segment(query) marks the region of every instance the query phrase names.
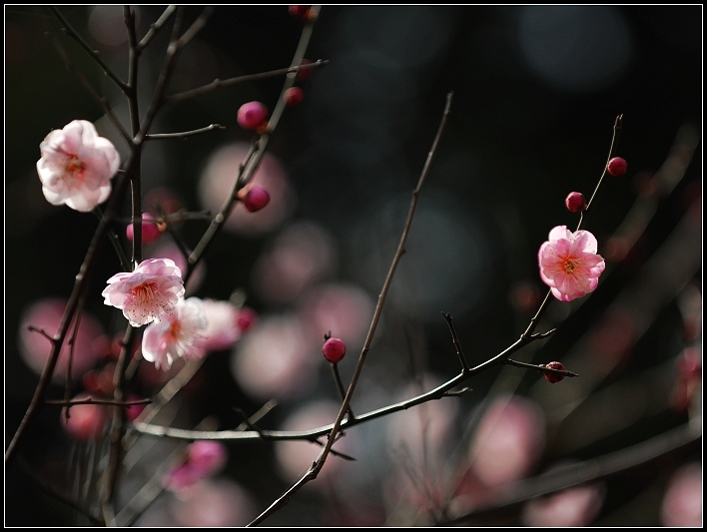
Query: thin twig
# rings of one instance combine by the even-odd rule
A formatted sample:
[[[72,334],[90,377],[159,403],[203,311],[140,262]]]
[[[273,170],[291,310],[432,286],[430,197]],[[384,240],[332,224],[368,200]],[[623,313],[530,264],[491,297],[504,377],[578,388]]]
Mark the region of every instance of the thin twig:
[[[92,59],[96,61],[108,77],[112,79],[124,94],[128,89],[128,85],[119,78],[102,59],[99,51],[92,48],[73,28],[56,7],[50,6],[51,10],[64,27],[60,30],[64,33],[76,41],[88,54]]]
[[[57,52],[64,61],[67,67],[77,78],[91,96],[98,104],[111,121],[125,141],[129,144],[131,143],[131,138],[122,125],[109,106],[106,98],[99,95],[85,77],[71,60],[60,42],[54,35],[53,30],[47,30],[46,34],[52,41]]]
[[[199,16],[178,40],[177,45],[180,49],[187,45],[203,28],[215,9],[213,6],[206,6]]]
[[[616,116],[612,139],[609,152],[603,171],[591,196],[586,208],[580,215],[580,219],[576,231],[581,228],[597,194],[607,173],[608,163],[613,156],[619,140],[623,122],[623,114]]]
[[[323,466],[334,442],[341,428],[355,389],[380,318],[385,300],[398,264],[405,250],[405,245],[412,223],[421,191],[427,177],[451,108],[452,96],[451,91],[447,96],[446,103],[439,126],[416,187],[412,194],[412,198],[408,214],[398,246],[379,296],[372,320],[350,384],[328,438],[326,445],[308,472],[284,494],[273,502],[270,506],[247,526],[253,526],[258,524],[287,503],[296,492],[305,484],[311,480],[315,479]]]
[[[219,124],[211,124],[211,125],[198,129],[189,131],[172,133],[152,134],[147,135],[144,140],[158,140],[181,139],[186,139],[187,137],[211,131],[218,129],[223,130],[228,129],[224,126]]]
[[[61,348],[65,340],[72,320],[78,307],[80,296],[88,284],[88,273],[92,268],[97,256],[98,245],[108,229],[109,223],[113,218],[119,206],[128,181],[124,175],[120,175],[113,192],[104,218],[100,221],[92,239],[83,262],[76,277],[74,286],[56,334],[52,339],[52,347],[35,392],[28,408],[5,453],[5,460],[6,464],[10,463],[16,451],[19,444],[26,434],[28,429],[42,405],[56,366]],[[132,164],[132,155],[126,162],[126,168],[130,168]]]
[[[220,211],[214,218],[188,259],[188,267],[184,277],[185,283],[191,276],[196,265],[210,245],[213,240],[222,229],[224,223],[232,211],[238,198],[238,192],[246,186],[252,178],[267,148],[270,137],[275,130],[285,109],[285,100],[283,96],[286,90],[294,86],[295,74],[290,72],[286,78],[281,90],[281,94],[268,122],[267,130],[253,143],[240,168],[238,176],[234,183],[231,193],[224,203]],[[291,64],[291,68],[300,66],[310,41],[313,29],[313,23],[311,21],[304,25],[300,39]],[[312,6],[316,13],[320,9],[316,6]]]
[[[551,374],[560,375],[568,377],[578,377],[578,374],[571,371],[565,369],[563,370],[550,368],[543,364],[532,364],[508,358],[505,360],[505,364],[527,369],[531,369],[536,370],[544,374]]]
[[[135,48],[136,53],[140,54],[174,13],[176,9],[176,5],[169,5],[155,23],[151,24],[150,28],[144,37],[137,45]]]
[[[464,354],[455,329],[453,323],[452,317],[449,313],[441,312],[448,325],[448,327],[452,336],[452,341],[457,355],[461,364],[463,370],[467,370],[469,367]]]
[[[341,400],[345,399],[346,392],[338,367],[338,363],[330,363],[332,370],[333,375]],[[355,417],[352,409],[350,405],[348,411],[350,419],[351,418]]]
[[[623,115],[618,115],[615,120],[608,158],[598,182],[584,212],[580,213],[580,219],[576,230],[580,229],[585,221],[586,215],[600,188],[606,174],[606,170],[608,162],[612,157],[618,143],[623,121]],[[552,293],[549,289],[546,296],[521,337],[527,337],[534,333],[535,329],[540,318],[544,313],[549,304]]]
[[[216,79],[204,86],[171,95],[165,98],[165,103],[175,103],[207,94],[217,90],[229,87],[243,83],[259,81],[266,79],[288,75],[297,73],[302,70],[307,70],[321,67],[328,64],[329,60],[319,60],[303,65],[301,64],[285,68],[254,74],[244,75],[226,79],[224,80]]]

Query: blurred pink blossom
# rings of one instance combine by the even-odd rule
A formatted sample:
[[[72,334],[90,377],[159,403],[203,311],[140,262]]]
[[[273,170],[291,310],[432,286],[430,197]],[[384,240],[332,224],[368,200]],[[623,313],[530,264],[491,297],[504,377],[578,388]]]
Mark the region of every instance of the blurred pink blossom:
[[[598,484],[592,484],[566,489],[546,497],[534,499],[528,502],[523,509],[522,519],[525,526],[536,527],[585,527],[591,525],[601,509],[605,493],[604,485]]]
[[[239,309],[228,301],[219,301],[205,298],[202,302],[202,311],[207,321],[207,325],[205,329],[201,334],[203,337],[203,348],[208,351],[228,349],[234,345],[241,336],[242,332],[238,324]]]
[[[703,503],[702,490],[702,467],[697,463],[691,463],[684,466],[673,474],[669,482],[661,507],[661,518],[665,527],[702,527],[702,507]]]
[[[270,201],[268,208],[252,213],[243,208],[235,208],[223,225],[227,230],[243,234],[260,234],[270,231],[286,219],[293,211],[296,197],[288,179],[287,173],[279,161],[271,153],[265,153],[251,181],[267,189],[270,195]],[[199,195],[202,205],[214,213],[219,212],[225,200],[231,193],[236,179],[240,172],[240,168],[250,148],[248,143],[236,143],[224,147],[214,153],[200,178],[199,187]]]
[[[34,303],[23,311],[20,321],[20,329],[18,333],[19,352],[25,363],[38,374],[43,370],[51,350],[52,345],[49,339],[39,332],[28,330],[29,325],[44,331],[51,336],[57,333],[67,302],[59,299],[44,299]],[[103,354],[102,344],[95,341],[103,336],[103,329],[100,323],[89,313],[84,310],[73,346],[73,358],[72,375],[77,376],[83,375]],[[53,376],[54,380],[62,380],[66,376],[71,347],[66,340],[62,347],[58,361]],[[73,323],[69,330],[73,331]]]
[[[310,467],[321,451],[321,447],[305,441],[280,441],[275,443],[275,453],[278,465],[282,478],[289,482],[300,478]],[[283,425],[282,430],[290,431],[307,430],[333,423],[339,411],[339,404],[322,399],[306,404],[290,415]],[[353,482],[342,475],[342,470],[349,462],[333,456],[326,461],[317,481],[307,484],[308,489],[331,489],[332,482],[340,481],[345,484]],[[355,453],[358,441],[354,431],[348,431],[345,437],[335,443],[334,449],[347,454]]]
[[[221,442],[205,440],[197,440],[189,446],[185,460],[170,471],[167,476],[165,483],[167,488],[174,491],[182,490],[191,487],[199,481],[216,474],[224,467],[227,461],[227,449]]]
[[[262,400],[290,398],[299,396],[310,390],[315,382],[317,365],[321,363],[321,339],[316,344],[303,333],[303,325],[300,320],[292,316],[272,316],[260,320],[257,326],[238,343],[231,360],[231,368],[234,378],[249,395]]]
[[[154,362],[156,368],[169,369],[176,358],[192,359],[204,357],[205,351],[203,346],[204,338],[202,333],[206,330],[207,320],[201,308],[201,300],[196,297],[178,301],[173,312],[164,315],[157,321],[153,322],[145,329],[142,342],[142,354],[144,359],[150,362]]]
[[[593,234],[587,231],[581,230],[574,233],[565,226],[557,226],[550,231],[549,240],[541,245],[538,255],[541,279],[551,288],[552,293],[558,300],[567,302],[585,296],[597,287],[600,274],[605,270],[605,261],[597,252],[597,241]]]
[[[184,295],[185,290],[180,270],[172,260],[161,258],[144,260],[131,272],[122,272],[114,275],[107,281],[108,285],[102,293],[105,299],[104,303],[123,310],[124,315],[133,327],[139,327],[160,318],[165,314],[171,312],[177,303]]]
[[[111,180],[120,167],[120,157],[114,146],[109,140],[99,136],[93,124],[83,120],[74,120],[61,130],[54,130],[49,133],[40,145],[41,157],[36,166],[44,195],[48,202],[54,205],[65,204],[72,209],[83,212],[91,211],[96,206],[106,201],[111,191]]]
[[[361,345],[369,327],[374,308],[374,304],[370,296],[358,286],[335,283],[318,285],[311,290],[302,298],[301,309],[302,321],[307,324],[313,341],[321,342],[324,334],[330,331],[345,342],[351,351]]]
[[[333,272],[336,258],[332,237],[319,226],[309,222],[299,222],[284,229],[261,256],[256,263],[253,275],[256,288],[260,296],[271,302],[280,304],[292,302],[314,283],[321,280]]]
[[[252,519],[256,517],[254,501],[247,491],[233,481],[219,478],[220,479],[206,479],[194,485],[192,489],[177,493],[178,499],[175,499],[171,505],[171,514],[175,518],[177,526],[190,527],[241,527],[247,525]]]
[[[66,417],[66,406],[61,411],[61,419],[62,425],[66,432],[74,438],[81,441],[86,441],[100,436],[107,418],[107,414],[106,407],[102,405],[90,404],[78,404],[70,407],[69,412],[69,418]],[[85,393],[74,397],[75,400],[85,399],[91,397]]]
[[[531,470],[541,453],[545,443],[545,425],[544,418],[539,408],[530,400],[516,396],[501,396],[490,406],[481,421],[470,449],[471,468],[476,477],[489,487],[495,487],[524,478]]]

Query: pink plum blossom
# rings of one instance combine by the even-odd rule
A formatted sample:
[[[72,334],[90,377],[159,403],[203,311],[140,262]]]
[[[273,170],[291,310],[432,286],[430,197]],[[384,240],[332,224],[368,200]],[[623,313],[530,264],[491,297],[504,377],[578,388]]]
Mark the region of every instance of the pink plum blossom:
[[[558,300],[568,302],[586,295],[591,292],[597,287],[599,277],[605,268],[604,258],[597,254],[597,241],[593,234],[584,230],[579,230],[573,233],[565,226],[557,226],[550,231],[549,240],[541,245],[538,255],[541,279],[550,287],[553,294]]]
[[[122,272],[114,275],[107,281],[108,285],[102,293],[105,299],[104,304],[121,309],[132,326],[137,327],[147,324],[174,310],[177,303],[184,295],[185,291],[181,271],[172,260],[163,258],[145,259],[133,272]]]
[[[111,191],[111,180],[118,171],[120,164],[120,157],[114,146],[109,140],[99,136],[93,124],[83,120],[74,120],[61,130],[51,131],[40,144],[41,157],[36,166],[44,195],[48,202],[54,205],[66,204],[70,208],[82,212],[87,212],[108,199]]]
[[[204,340],[203,334],[207,326],[207,321],[201,307],[201,300],[196,297],[178,301],[173,312],[166,314],[148,326],[144,333],[142,343],[142,353],[145,360],[155,363],[156,368],[162,368],[169,369],[176,358],[194,359],[203,357],[205,353],[203,344]]]
[[[532,499],[524,507],[522,511],[522,519],[525,526],[534,527],[586,527],[592,524],[601,509],[605,494],[605,488],[603,484],[590,484],[578,486],[557,492],[547,497]]]
[[[176,491],[189,488],[201,480],[217,473],[223,468],[227,460],[227,454],[225,446],[221,443],[216,441],[202,440],[197,440],[190,445],[185,460],[169,472],[165,482],[169,489]]]

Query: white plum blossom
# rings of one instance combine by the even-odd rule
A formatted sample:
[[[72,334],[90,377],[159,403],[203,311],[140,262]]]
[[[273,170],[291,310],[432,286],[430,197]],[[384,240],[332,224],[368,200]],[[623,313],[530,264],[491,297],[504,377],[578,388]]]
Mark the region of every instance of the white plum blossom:
[[[135,328],[145,325],[173,311],[178,302],[183,298],[185,291],[181,271],[172,260],[164,258],[145,259],[131,272],[122,272],[114,275],[107,281],[108,285],[102,293],[105,299],[104,303],[123,310],[124,315]]]
[[[93,124],[84,120],[74,120],[62,129],[51,131],[40,145],[41,157],[36,165],[45,198],[53,205],[64,205],[81,212],[87,212],[108,199],[111,191],[111,180],[118,171],[120,164],[120,157],[113,144],[107,139],[99,136]]]
[[[193,297],[185,300],[180,300],[173,311],[148,326],[145,330],[142,342],[142,354],[144,359],[155,364],[156,369],[169,369],[176,358],[192,359],[204,357],[205,353],[203,333],[207,326],[207,320],[202,310],[201,300]]]

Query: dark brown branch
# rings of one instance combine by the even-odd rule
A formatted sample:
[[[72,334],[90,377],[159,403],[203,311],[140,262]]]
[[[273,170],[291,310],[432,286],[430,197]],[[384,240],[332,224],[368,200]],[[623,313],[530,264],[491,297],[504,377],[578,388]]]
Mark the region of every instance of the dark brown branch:
[[[57,334],[52,338],[52,347],[31,402],[5,453],[5,463],[10,463],[20,443],[44,401],[45,396],[52,378],[61,349],[78,306],[80,297],[88,283],[88,273],[92,268],[97,256],[98,245],[108,229],[109,224],[119,207],[128,181],[125,175],[119,174],[119,178],[111,196],[105,217],[100,221],[92,239],[83,262],[76,277],[74,286],[59,326]],[[126,162],[126,168],[131,168],[133,161],[132,154]]]
[[[102,59],[99,51],[92,48],[86,42],[73,28],[56,7],[49,6],[56,17],[60,21],[63,26],[61,31],[76,41],[101,68],[107,76],[113,80],[123,93],[127,93],[128,89],[128,85],[119,78]]]
[[[455,329],[453,324],[453,320],[451,315],[442,311],[443,316],[446,321],[452,337],[452,341],[455,348],[456,353],[458,357],[463,370],[467,371],[469,367],[464,354]]]
[[[526,369],[532,369],[540,372],[544,374],[551,374],[562,375],[568,377],[578,377],[578,374],[568,370],[555,369],[546,367],[544,364],[532,364],[507,358],[505,361],[505,364],[514,366]]]
[[[327,60],[319,60],[314,62],[302,65],[297,65],[289,67],[265,72],[234,77],[224,80],[216,79],[208,84],[200,87],[169,96],[165,98],[165,103],[175,103],[207,94],[215,91],[221,89],[244,83],[258,81],[274,77],[278,77],[292,74],[296,74],[301,70],[307,70],[322,67],[330,62]]]
[[[349,410],[349,406],[380,318],[385,300],[398,264],[404,252],[405,246],[415,213],[420,193],[428,175],[430,166],[435,154],[451,108],[452,93],[447,94],[447,100],[438,129],[424,165],[412,198],[408,214],[398,246],[379,296],[372,320],[350,384],[326,443],[321,453],[308,472],[284,494],[247,526],[253,526],[258,524],[287,503],[296,492],[305,484],[311,480],[315,479],[323,466],[334,442],[341,429],[344,418]]]
[[[127,143],[131,144],[131,138],[125,130],[109,106],[106,98],[99,95],[71,60],[59,41],[54,35],[53,31],[49,30],[46,33],[52,41],[56,50],[64,61],[67,67],[77,78],[81,84],[102,109]]]

